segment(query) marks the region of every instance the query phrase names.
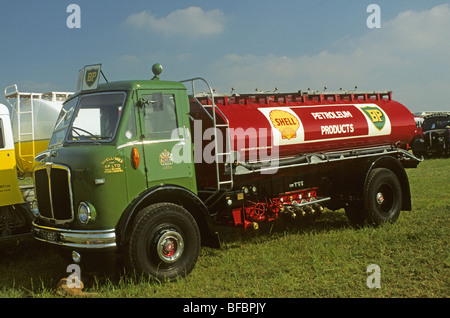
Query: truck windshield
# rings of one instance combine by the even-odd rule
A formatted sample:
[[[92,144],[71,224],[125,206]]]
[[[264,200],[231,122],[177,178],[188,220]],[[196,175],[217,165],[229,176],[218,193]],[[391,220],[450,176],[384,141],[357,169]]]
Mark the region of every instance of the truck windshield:
[[[110,141],[114,138],[126,96],[125,92],[109,92],[107,93],[96,93],[81,96],[70,101],[64,105],[57,120],[53,134],[48,147],[63,143],[65,138],[68,142],[105,142]]]

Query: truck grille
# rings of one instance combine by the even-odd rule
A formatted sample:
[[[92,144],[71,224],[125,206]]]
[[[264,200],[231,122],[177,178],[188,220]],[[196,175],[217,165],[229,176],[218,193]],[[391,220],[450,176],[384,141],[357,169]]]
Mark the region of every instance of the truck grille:
[[[72,221],[74,216],[73,209],[73,202],[69,168],[65,166],[57,164],[48,163],[36,168],[34,172],[35,184],[35,190],[40,216],[43,218],[55,221],[55,223],[62,223]]]

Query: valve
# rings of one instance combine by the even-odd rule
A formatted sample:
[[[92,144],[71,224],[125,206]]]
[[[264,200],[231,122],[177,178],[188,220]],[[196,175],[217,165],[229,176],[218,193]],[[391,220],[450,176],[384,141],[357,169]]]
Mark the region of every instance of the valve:
[[[266,219],[266,207],[264,203],[256,203],[253,207],[247,208],[246,218],[251,221],[259,222],[267,220]]]

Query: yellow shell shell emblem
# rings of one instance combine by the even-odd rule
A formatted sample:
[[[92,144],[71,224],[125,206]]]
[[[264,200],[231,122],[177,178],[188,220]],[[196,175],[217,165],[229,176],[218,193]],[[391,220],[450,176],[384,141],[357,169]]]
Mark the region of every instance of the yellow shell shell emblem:
[[[282,139],[289,139],[296,138],[296,134],[297,130],[300,126],[298,119],[290,113],[286,111],[280,110],[274,110],[270,112],[269,116],[272,123],[275,128],[280,131],[281,135],[282,135]]]

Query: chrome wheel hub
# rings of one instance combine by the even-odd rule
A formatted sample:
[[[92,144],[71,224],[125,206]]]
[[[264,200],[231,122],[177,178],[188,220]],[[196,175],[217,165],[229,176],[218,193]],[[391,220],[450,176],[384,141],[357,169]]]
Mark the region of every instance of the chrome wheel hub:
[[[376,196],[377,203],[380,205],[383,204],[384,200],[384,198],[383,193],[379,192],[378,192]]]
[[[157,252],[159,257],[163,262],[168,263],[173,263],[177,261],[181,256],[183,252],[184,248],[184,241],[182,237],[178,232],[171,230],[166,230],[160,237],[157,243]]]

